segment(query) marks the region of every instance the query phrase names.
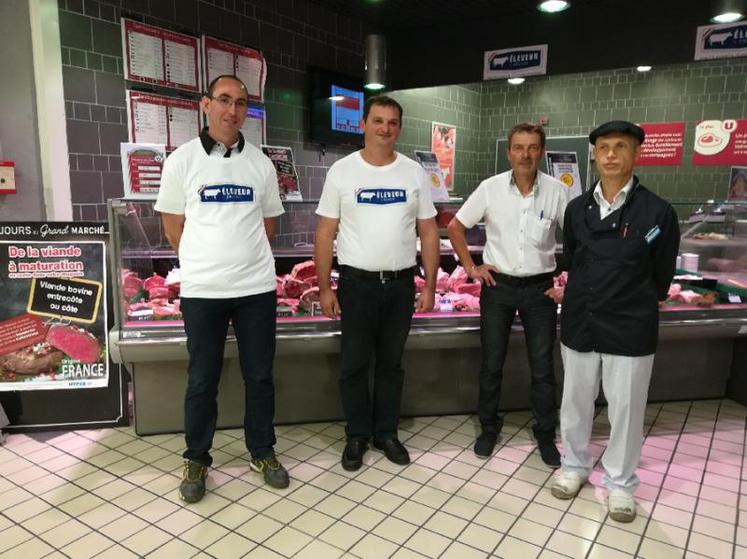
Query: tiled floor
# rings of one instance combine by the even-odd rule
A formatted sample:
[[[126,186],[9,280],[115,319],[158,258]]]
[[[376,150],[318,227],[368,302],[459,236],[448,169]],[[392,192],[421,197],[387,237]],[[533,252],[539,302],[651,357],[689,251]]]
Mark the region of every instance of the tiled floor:
[[[183,440],[180,435],[136,437],[132,428],[27,435],[11,434],[0,450],[0,557],[31,559],[38,557],[107,558],[131,557],[314,558],[434,557],[464,559],[485,557],[550,558],[747,558],[747,462],[744,457],[746,408],[729,400],[650,404],[638,492],[639,516],[632,524],[622,525],[607,518],[599,471],[575,500],[563,502],[550,496],[551,472],[542,464],[530,440],[531,424],[529,413],[508,414],[500,447],[490,461],[476,459],[470,448],[477,427],[472,416],[446,416],[403,420],[400,435],[410,449],[414,463],[404,468],[392,465],[377,451],[369,451],[360,472],[347,473],[338,465],[344,429],[338,423],[313,424],[279,427],[277,450],[292,476],[290,489],[279,491],[264,487],[248,466],[240,430],[220,431],[215,438],[214,465],[208,481],[209,493],[200,504],[185,506],[177,497]],[[608,428],[603,409],[595,424],[596,455],[602,453]]]

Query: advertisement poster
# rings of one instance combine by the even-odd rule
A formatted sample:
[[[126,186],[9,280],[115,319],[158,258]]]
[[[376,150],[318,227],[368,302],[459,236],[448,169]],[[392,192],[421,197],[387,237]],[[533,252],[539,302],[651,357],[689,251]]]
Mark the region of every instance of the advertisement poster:
[[[361,127],[361,121],[363,117],[364,97],[363,92],[356,91],[333,84],[331,87],[331,129],[336,131],[360,134],[364,133]]]
[[[299,181],[297,171],[295,167],[292,148],[288,147],[262,145],[260,149],[269,157],[276,169],[281,200],[286,201],[302,201],[302,195],[299,186]]]
[[[548,44],[487,51],[484,52],[484,64],[483,79],[485,80],[535,75],[546,75]]]
[[[694,59],[699,60],[747,56],[747,22],[741,22],[703,26],[697,28]]]
[[[561,181],[569,190],[571,199],[581,194],[583,190],[580,174],[577,153],[564,151],[546,151],[547,168],[550,174],[555,178]]]
[[[198,39],[192,36],[169,31],[165,29],[128,19],[121,18],[122,43],[124,58],[124,79],[194,92],[201,91],[200,74],[200,54],[198,46]]]
[[[435,153],[439,163],[447,190],[451,191],[453,188],[454,165],[456,142],[456,126],[436,122],[432,122],[431,151]]]
[[[431,196],[433,201],[449,201],[449,196],[438,160],[435,153],[431,151],[425,151],[415,150],[414,153],[417,161],[422,166],[429,178],[429,183],[431,186]]]
[[[641,128],[645,131],[645,138],[641,148],[639,157],[634,164],[638,166],[677,166],[681,164],[683,152],[685,126],[685,122],[671,122],[667,123],[640,123]]]
[[[264,102],[264,92],[267,73],[266,61],[260,51],[225,41],[210,36],[202,35],[201,42],[204,62],[205,82],[206,88],[214,78],[223,75],[236,75],[246,86],[250,101]]]
[[[693,164],[697,166],[710,166],[714,165],[725,166],[747,166],[747,119],[708,120],[698,123],[695,133]]]
[[[108,364],[106,294],[106,225],[97,223],[73,223],[52,222],[48,223],[0,223],[0,286],[3,296],[0,306],[0,391],[41,390],[103,387],[108,385],[109,369]]]
[[[729,186],[726,199],[729,201],[740,202],[747,202],[747,167],[732,167],[730,175]]]
[[[138,199],[156,199],[160,187],[162,167],[166,156],[165,144],[145,144],[121,143],[120,148],[124,187],[124,197]]]

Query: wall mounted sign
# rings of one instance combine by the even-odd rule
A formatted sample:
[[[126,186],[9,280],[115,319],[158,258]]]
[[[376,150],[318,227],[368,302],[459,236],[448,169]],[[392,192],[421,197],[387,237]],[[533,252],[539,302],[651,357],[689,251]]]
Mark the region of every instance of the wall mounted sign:
[[[106,225],[55,223],[17,223],[18,236],[14,239],[13,234],[3,235],[0,241],[0,281],[4,294],[0,307],[0,391],[103,387],[108,385],[109,368],[108,361],[106,295],[106,249],[104,240],[85,240],[101,238]],[[60,240],[75,234],[76,240]]]
[[[435,153],[444,178],[444,183],[448,191],[453,189],[456,141],[456,126],[436,122],[432,122],[431,151]]]
[[[195,92],[201,92],[200,73],[199,43],[198,38],[123,18],[121,22],[124,62],[124,79]]]
[[[730,175],[729,187],[726,200],[731,201],[747,202],[747,167],[732,167]]]
[[[710,120],[702,121],[696,125],[693,158],[693,164],[697,166],[716,165],[728,166],[732,165],[747,166],[747,119],[728,119],[726,120]]]
[[[262,145],[261,149],[272,162],[276,170],[280,196],[281,200],[298,201],[302,201],[302,196],[299,186],[299,178],[295,167],[292,147]]]
[[[203,55],[205,84],[206,88],[213,79],[221,75],[235,75],[244,82],[248,90],[249,100],[263,103],[267,69],[266,62],[261,52],[257,50],[203,35],[201,41]]]
[[[0,160],[0,194],[16,194],[15,169],[15,165],[14,161],[6,160]]]
[[[694,60],[700,60],[747,56],[747,22],[739,22],[726,24],[702,26],[697,28]]]
[[[668,123],[640,123],[641,128],[645,131],[645,138],[641,148],[639,158],[635,161],[636,166],[675,166],[680,165],[682,160],[685,129],[685,122],[672,122]]]
[[[263,106],[258,106],[250,105],[247,109],[247,118],[242,126],[241,131],[246,141],[258,148],[266,141],[266,112]]]
[[[200,107],[198,102],[193,100],[158,95],[127,90],[128,129],[130,142],[135,143],[164,144],[168,151],[172,151],[184,143],[197,137],[201,130]]]
[[[435,153],[431,151],[414,150],[414,154],[417,160],[423,168],[428,177],[431,188],[431,197],[433,201],[449,201],[449,195],[445,183],[442,171]]]
[[[542,75],[546,73],[548,44],[487,51],[484,52],[484,64],[483,79],[485,80],[533,75]]]
[[[120,149],[124,188],[124,198],[148,199],[155,200],[160,187],[162,169],[166,156],[165,144],[148,144],[120,143]]]
[[[550,175],[562,182],[568,188],[569,194],[569,200],[578,196],[583,192],[577,153],[568,151],[546,151],[545,153],[548,171]]]

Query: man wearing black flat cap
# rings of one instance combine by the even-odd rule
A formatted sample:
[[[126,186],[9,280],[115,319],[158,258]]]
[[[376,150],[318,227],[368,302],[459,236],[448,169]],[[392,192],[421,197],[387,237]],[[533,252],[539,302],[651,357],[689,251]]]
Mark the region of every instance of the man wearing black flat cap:
[[[589,448],[595,401],[601,380],[607,400],[610,429],[609,441],[602,460],[605,471],[603,482],[609,491],[608,502],[610,517],[619,522],[631,522],[637,513],[633,495],[639,481],[635,471],[640,459],[646,403],[658,332],[658,301],[665,300],[674,272],[679,243],[679,229],[676,213],[670,204],[641,185],[632,172],[645,132],[637,125],[624,121],[610,121],[598,127],[589,134],[600,179],[595,188],[575,199],[567,206],[564,222],[564,257],[570,270],[561,312],[561,347],[565,376],[560,422],[564,453],[561,472],[551,487],[552,495],[567,500],[576,496],[592,471],[593,458]]]

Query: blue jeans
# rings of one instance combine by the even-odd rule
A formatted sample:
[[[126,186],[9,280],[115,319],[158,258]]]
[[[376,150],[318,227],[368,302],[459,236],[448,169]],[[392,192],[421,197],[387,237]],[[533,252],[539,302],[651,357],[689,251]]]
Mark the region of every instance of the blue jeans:
[[[217,419],[217,395],[222,367],[228,324],[232,323],[238,344],[240,366],[245,388],[244,436],[247,448],[253,458],[263,458],[271,454],[276,441],[274,431],[274,387],[272,369],[275,350],[276,310],[276,294],[272,291],[261,294],[225,299],[181,298],[181,305],[187,337],[187,347],[189,355],[188,378],[185,399],[185,437],[187,449],[183,454],[183,458],[209,466],[213,463],[210,455]]]
[[[557,423],[556,382],[554,371],[553,352],[556,335],[557,305],[543,292],[552,286],[552,281],[520,287],[507,285],[498,280],[496,286],[482,286],[480,303],[481,340],[482,354],[479,381],[478,414],[483,430],[499,432],[503,421],[498,413],[504,364],[513,320],[518,311],[524,331],[531,374],[531,395],[532,409],[535,420],[534,434],[554,434]]]
[[[415,290],[412,277],[393,280],[383,283],[379,280],[349,276],[342,271],[338,288],[338,296],[341,307],[341,348],[342,370],[339,382],[342,402],[346,420],[346,435],[348,440],[356,439],[382,441],[397,437],[404,373],[402,366],[402,358],[412,319]],[[369,388],[369,366],[373,356],[374,360],[373,402]]]

